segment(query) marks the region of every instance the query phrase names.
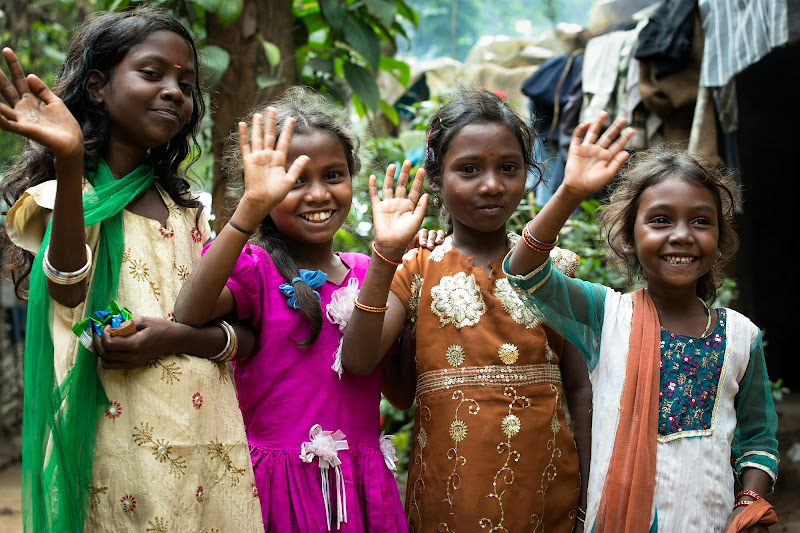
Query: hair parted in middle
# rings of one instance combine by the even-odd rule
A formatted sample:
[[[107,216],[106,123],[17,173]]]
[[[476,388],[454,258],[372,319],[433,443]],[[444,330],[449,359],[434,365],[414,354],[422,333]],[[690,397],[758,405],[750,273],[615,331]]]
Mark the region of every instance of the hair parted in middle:
[[[646,278],[636,254],[628,253],[634,244],[634,227],[641,195],[648,188],[659,184],[672,177],[676,177],[690,183],[707,189],[715,199],[718,212],[718,224],[719,232],[718,249],[719,255],[714,268],[697,280],[697,296],[710,304],[716,296],[716,291],[723,279],[722,268],[734,258],[739,245],[739,239],[734,226],[735,213],[741,203],[741,186],[732,178],[733,172],[727,169],[716,167],[688,153],[683,148],[676,146],[660,146],[634,154],[612,184],[609,197],[597,212],[598,221],[612,252],[612,261],[621,267],[626,267],[630,283]]]
[[[358,153],[360,142],[358,138],[351,130],[345,111],[312,89],[301,87],[292,87],[279,99],[268,104],[276,109],[276,139],[280,134],[288,117],[295,118],[294,136],[303,135],[318,130],[325,132],[341,143],[351,179],[361,170],[361,163]],[[284,236],[280,233],[271,217],[266,216],[252,238],[251,243],[264,249],[270,256],[276,268],[287,283],[299,276],[299,267]],[[230,206],[232,212],[243,193],[243,166],[238,131],[234,131],[228,138],[222,160],[222,169],[228,180],[230,193],[235,199],[235,204]],[[300,281],[294,284],[296,300],[300,311],[312,327],[308,338],[295,342],[301,346],[310,347],[317,339],[321,330],[323,317],[321,305],[312,288]],[[264,114],[267,106],[261,104],[251,108],[241,121],[252,124],[252,116],[258,113]]]
[[[424,167],[429,189],[431,184],[442,186],[443,159],[453,138],[465,126],[475,124],[500,124],[506,126],[519,141],[527,175],[536,175],[536,184],[542,177],[542,165],[534,159],[533,154],[536,132],[525,120],[516,113],[508,103],[497,95],[487,90],[463,86],[459,86],[448,101],[441,106],[432,116],[428,125]],[[452,233],[452,221],[446,207],[442,204],[440,215],[445,225],[446,233]]]

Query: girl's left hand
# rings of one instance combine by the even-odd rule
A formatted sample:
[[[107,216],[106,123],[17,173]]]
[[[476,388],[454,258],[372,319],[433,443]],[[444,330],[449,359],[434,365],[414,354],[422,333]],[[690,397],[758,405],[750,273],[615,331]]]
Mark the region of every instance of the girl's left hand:
[[[128,336],[110,336],[111,327],[106,325],[101,336],[94,335],[94,346],[104,369],[128,369],[139,368],[159,356],[175,352],[165,340],[171,337],[174,327],[187,327],[165,319],[150,317],[136,317],[132,319],[136,327],[136,332]]]
[[[409,243],[419,229],[426,213],[428,194],[421,194],[422,185],[424,180],[424,169],[418,169],[410,190],[405,194],[411,166],[408,160],[403,162],[394,192],[392,188],[397,165],[389,164],[384,179],[381,199],[377,195],[377,178],[372,174],[369,179],[369,192],[372,208],[375,245],[383,255],[393,259],[403,256]]]
[[[727,533],[736,517],[746,509],[743,507],[738,507],[732,511],[722,531],[723,533]],[[741,533],[768,533],[768,526],[761,524],[756,524],[748,528],[743,529]]]

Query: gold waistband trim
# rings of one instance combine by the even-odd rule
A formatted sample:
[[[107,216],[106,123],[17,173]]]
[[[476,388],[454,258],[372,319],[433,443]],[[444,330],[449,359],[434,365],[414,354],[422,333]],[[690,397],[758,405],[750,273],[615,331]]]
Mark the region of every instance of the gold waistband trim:
[[[454,388],[520,386],[549,383],[559,385],[561,381],[559,366],[552,364],[500,366],[502,365],[476,366],[428,371],[417,377],[417,397]]]

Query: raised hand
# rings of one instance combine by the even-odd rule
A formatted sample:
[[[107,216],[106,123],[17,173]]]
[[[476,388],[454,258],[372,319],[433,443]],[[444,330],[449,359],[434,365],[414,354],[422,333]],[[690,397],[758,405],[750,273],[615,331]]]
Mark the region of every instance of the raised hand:
[[[377,178],[372,174],[369,179],[369,192],[372,208],[375,245],[382,255],[395,259],[401,257],[411,240],[419,229],[426,212],[428,194],[421,194],[424,177],[424,169],[418,169],[410,190],[406,193],[411,163],[405,160],[401,168],[396,187],[392,188],[397,165],[389,164],[384,179],[381,198],[378,197]]]
[[[0,129],[21,135],[46,147],[53,152],[56,158],[77,158],[82,164],[83,152],[83,136],[80,126],[62,100],[55,95],[40,78],[32,74],[25,75],[22,67],[12,49],[6,47],[1,51],[8,67],[11,81],[0,70],[0,91],[6,103],[0,102]]]
[[[253,115],[251,134],[248,140],[247,124],[241,121],[238,126],[240,146],[244,165],[244,180],[245,190],[240,206],[244,212],[237,208],[237,223],[246,224],[248,228],[257,227],[275,205],[281,202],[296,183],[309,159],[306,155],[298,157],[287,171],[285,168],[288,150],[292,139],[295,122],[293,118],[287,118],[276,143],[276,110],[270,106],[266,111],[266,118],[260,114]]]
[[[611,181],[630,155],[623,149],[634,133],[630,128],[623,130],[627,120],[620,116],[603,133],[603,123],[609,114],[603,111],[594,122],[580,124],[574,131],[569,148],[565,171],[563,186],[580,197],[584,197],[600,190]]]

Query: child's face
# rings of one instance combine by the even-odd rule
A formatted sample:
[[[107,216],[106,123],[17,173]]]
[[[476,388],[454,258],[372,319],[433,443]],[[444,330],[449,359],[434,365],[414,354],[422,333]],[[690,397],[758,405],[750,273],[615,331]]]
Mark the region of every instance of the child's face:
[[[673,176],[658,184],[648,188],[641,194],[634,224],[634,245],[631,251],[635,254],[647,277],[648,287],[669,289],[695,287],[697,280],[712,268],[717,257],[719,233],[717,204],[713,195],[708,189]]]
[[[432,188],[439,189],[445,205],[452,216],[455,232],[460,228],[486,232],[492,232],[505,227],[506,222],[515,210],[525,190],[526,170],[520,142],[506,125],[495,123],[479,123],[466,125],[452,138],[443,156],[441,186]]]
[[[111,150],[126,147],[136,153],[165,144],[177,134],[190,119],[193,111],[192,95],[196,78],[192,49],[182,37],[170,31],[157,31],[132,48],[114,68],[111,79],[97,91],[109,112]]]
[[[352,200],[352,184],[343,145],[338,139],[328,132],[319,129],[315,129],[306,134],[295,134],[288,150],[286,168],[300,155],[308,155],[310,159],[302,174],[284,200],[273,209],[270,214],[278,229],[288,240],[310,244],[319,244],[331,242],[335,233],[343,224],[348,216]]]

